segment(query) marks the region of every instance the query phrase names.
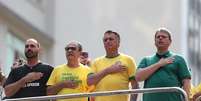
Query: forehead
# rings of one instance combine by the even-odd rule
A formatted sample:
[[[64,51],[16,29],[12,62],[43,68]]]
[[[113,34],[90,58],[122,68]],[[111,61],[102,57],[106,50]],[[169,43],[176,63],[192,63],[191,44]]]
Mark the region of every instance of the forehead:
[[[156,36],[169,36],[168,33],[164,32],[158,32],[157,31]]]
[[[69,47],[77,47],[79,45],[77,43],[73,42],[70,43],[66,46]]]
[[[105,33],[104,36],[104,38],[111,37],[116,38],[117,36],[113,33]]]
[[[37,45],[39,43],[35,40],[27,40],[25,44],[28,45],[26,44],[30,44]]]

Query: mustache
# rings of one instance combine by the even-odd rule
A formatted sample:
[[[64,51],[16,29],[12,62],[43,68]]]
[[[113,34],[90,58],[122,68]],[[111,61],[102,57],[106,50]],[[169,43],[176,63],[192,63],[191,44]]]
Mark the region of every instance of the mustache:
[[[31,50],[27,50],[27,52],[34,52]]]

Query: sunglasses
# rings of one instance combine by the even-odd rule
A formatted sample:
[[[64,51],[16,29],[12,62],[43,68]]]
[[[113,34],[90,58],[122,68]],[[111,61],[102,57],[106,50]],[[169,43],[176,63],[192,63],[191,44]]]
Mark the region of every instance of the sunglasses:
[[[66,46],[65,51],[69,51],[70,50],[75,51],[76,49],[76,47],[67,47]]]

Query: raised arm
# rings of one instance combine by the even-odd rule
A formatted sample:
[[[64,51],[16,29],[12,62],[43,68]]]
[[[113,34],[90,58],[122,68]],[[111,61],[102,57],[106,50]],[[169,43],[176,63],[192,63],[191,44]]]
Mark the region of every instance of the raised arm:
[[[156,63],[149,66],[145,68],[142,68],[138,69],[137,73],[136,74],[136,80],[139,81],[143,81],[150,77],[153,73],[163,66],[167,65],[168,64],[173,63],[174,58],[172,57],[168,57],[170,58],[164,58],[166,59],[162,58]]]
[[[79,84],[74,81],[66,80],[67,81],[60,82],[54,85],[48,86],[47,91],[47,95],[55,95],[61,90],[64,88],[72,88],[73,89],[77,87],[78,85]]]
[[[121,62],[117,61],[119,62],[117,62],[113,65],[97,73],[92,74],[88,76],[87,80],[87,84],[90,85],[95,85],[106,76],[109,74],[111,74],[121,72],[126,70],[126,69],[122,64],[121,66]]]
[[[43,74],[39,72],[33,72],[26,75],[26,76],[15,82],[7,85],[4,87],[6,96],[9,97],[13,95],[17,92],[23,87],[24,87],[27,82],[31,82],[39,79],[43,76]]]

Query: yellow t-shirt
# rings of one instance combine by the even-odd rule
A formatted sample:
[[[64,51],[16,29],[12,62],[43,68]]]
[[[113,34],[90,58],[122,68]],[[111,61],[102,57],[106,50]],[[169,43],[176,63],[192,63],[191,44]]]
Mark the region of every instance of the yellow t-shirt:
[[[120,61],[125,67],[126,65],[127,71],[122,72],[113,74],[110,74],[104,77],[96,86],[95,92],[96,91],[105,91],[120,90],[124,90],[129,89],[129,80],[134,79],[135,74],[136,70],[136,64],[133,58],[124,54],[120,54],[120,55],[114,58],[107,58],[104,56],[101,57],[96,59],[92,64],[92,70],[96,73],[101,71],[105,69],[106,68],[110,67],[112,65],[116,63],[114,62]],[[109,96],[95,97],[95,101],[128,101],[128,95],[116,95],[112,96]]]
[[[47,85],[54,85],[60,82],[67,80],[73,80],[78,82],[79,84],[79,86],[78,87],[74,89],[68,88],[64,88],[58,92],[58,95],[67,94],[78,93],[82,93],[87,92],[89,87],[88,88],[87,81],[87,76],[90,72],[90,68],[87,67],[81,64],[80,65],[79,67],[74,68],[70,68],[65,64],[61,65],[60,65],[56,67],[55,67],[47,83]],[[87,98],[79,98],[75,99],[69,99],[57,100],[60,101],[87,101]]]
[[[192,84],[191,87],[191,94],[194,95],[199,92],[201,92],[201,83],[196,87],[195,88]],[[192,97],[192,96],[191,95],[191,97]]]

